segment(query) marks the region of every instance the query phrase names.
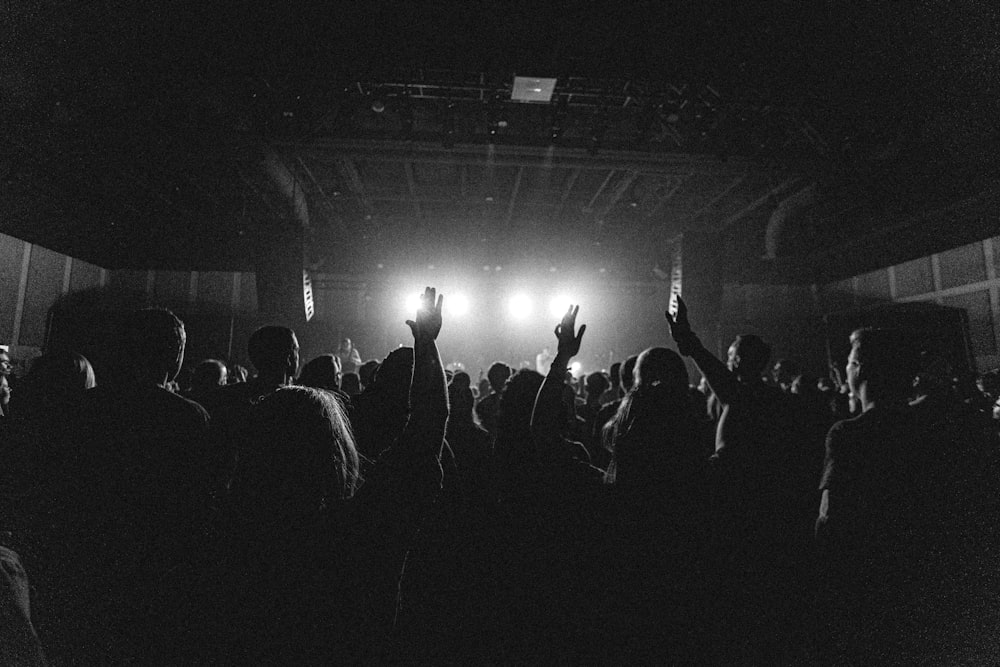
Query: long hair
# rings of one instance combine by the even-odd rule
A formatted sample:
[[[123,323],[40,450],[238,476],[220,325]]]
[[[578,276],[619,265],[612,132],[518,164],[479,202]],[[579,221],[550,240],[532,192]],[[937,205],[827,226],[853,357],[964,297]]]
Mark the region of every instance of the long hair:
[[[257,470],[245,471],[244,483],[240,488],[244,500],[252,503],[251,511],[277,521],[309,520],[335,501],[351,498],[361,484],[359,458],[349,423],[336,397],[330,392],[312,388],[291,386],[282,388],[262,400],[255,408],[259,426],[253,447],[257,456]]]
[[[688,375],[683,362],[677,354],[667,348],[649,348],[639,355],[635,370],[633,387],[624,398],[611,424],[612,461],[604,480],[609,483],[619,483],[635,476],[659,475],[663,472],[648,468],[641,469],[652,461],[662,461],[682,452],[669,451],[695,444],[696,421],[687,392]]]

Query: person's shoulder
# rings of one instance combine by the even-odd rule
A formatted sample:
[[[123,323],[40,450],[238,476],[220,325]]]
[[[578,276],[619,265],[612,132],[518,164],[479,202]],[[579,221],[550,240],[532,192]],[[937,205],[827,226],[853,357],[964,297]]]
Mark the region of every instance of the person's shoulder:
[[[186,417],[192,423],[201,423],[207,425],[210,419],[209,414],[205,408],[200,404],[192,400],[164,389],[160,388],[159,391],[155,392],[159,401],[170,410],[180,416]]]

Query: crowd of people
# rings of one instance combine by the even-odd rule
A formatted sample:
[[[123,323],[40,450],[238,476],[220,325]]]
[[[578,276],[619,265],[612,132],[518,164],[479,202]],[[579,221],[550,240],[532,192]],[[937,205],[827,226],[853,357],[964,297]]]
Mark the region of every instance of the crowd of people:
[[[51,350],[37,360],[0,412],[0,587],[0,664],[336,664],[400,662],[457,663],[865,664],[972,663],[1000,655],[1000,570],[997,566],[997,428],[991,410],[997,397],[964,391],[928,372],[918,344],[905,331],[866,329],[854,332],[844,374],[811,379],[787,359],[771,366],[769,345],[753,334],[737,336],[723,361],[700,343],[680,297],[664,319],[664,342],[577,381],[567,371],[586,338],[571,307],[554,329],[556,351],[543,373],[495,362],[477,382],[464,371],[446,372],[437,348],[443,297],[428,287],[409,326],[414,343],[366,363],[347,338],[337,349],[301,364],[295,331],[276,325],[254,331],[247,352],[255,373],[211,359],[199,361],[179,380],[186,341],[185,325],[167,309],[147,309],[128,314],[115,342],[120,368],[105,378],[77,351]],[[692,387],[683,356],[703,377]]]

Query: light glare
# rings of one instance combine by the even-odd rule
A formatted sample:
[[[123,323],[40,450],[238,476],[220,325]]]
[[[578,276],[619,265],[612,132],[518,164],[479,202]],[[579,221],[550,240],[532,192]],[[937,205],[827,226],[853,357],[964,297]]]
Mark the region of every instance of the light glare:
[[[527,295],[522,293],[516,294],[509,299],[508,305],[509,313],[515,319],[522,320],[527,318],[531,315],[533,308],[533,304],[531,298]]]
[[[559,296],[552,299],[550,302],[549,312],[552,317],[561,318],[567,311],[571,305],[579,303],[578,301],[568,296]]]
[[[421,307],[421,303],[422,293],[408,293],[405,299],[405,308],[408,314],[411,315],[415,314],[417,310]]]
[[[449,294],[444,299],[444,306],[450,316],[463,316],[469,313],[470,307],[469,299],[464,294]]]

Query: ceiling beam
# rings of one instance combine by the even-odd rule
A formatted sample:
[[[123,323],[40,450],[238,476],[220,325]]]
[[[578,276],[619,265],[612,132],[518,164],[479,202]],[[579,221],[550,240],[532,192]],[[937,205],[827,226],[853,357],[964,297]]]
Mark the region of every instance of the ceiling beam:
[[[712,197],[706,204],[685,218],[680,225],[682,229],[713,207],[720,201],[727,196],[741,184],[746,180],[746,174],[737,177],[730,182],[730,184],[717,194]]]
[[[801,183],[802,179],[796,176],[786,179],[776,186],[770,189],[760,197],[736,213],[729,216],[713,229],[718,232],[724,231],[741,220],[747,215],[774,199],[779,198],[785,195],[797,185]]]
[[[422,210],[416,192],[415,180],[413,172],[413,166],[411,162],[403,162],[406,177],[410,200],[413,204],[415,216],[419,219],[423,218]]]
[[[326,205],[334,222],[335,227],[344,240],[348,240],[353,237],[345,222],[337,212],[331,201],[311,171],[301,158],[297,156],[297,161],[312,185],[319,193],[322,199]]]
[[[674,179],[672,185],[667,192],[663,194],[650,212],[646,214],[645,219],[651,219],[661,211],[663,207],[676,193],[685,182],[690,175],[685,176],[671,177]]]
[[[346,181],[349,191],[357,197],[361,204],[367,219],[371,219],[374,211],[371,201],[367,194],[363,183],[353,160],[348,157],[339,157],[334,163],[342,178]]]
[[[639,176],[640,172],[633,170],[629,170],[626,174],[616,185],[609,200],[606,205],[602,206],[600,211],[596,215],[596,219],[603,219],[621,199],[633,184]]]
[[[608,174],[595,193],[586,206],[584,210],[588,212],[592,211],[594,205],[614,175],[616,170],[611,170]]]
[[[563,189],[558,208],[555,216],[555,220],[561,218],[565,206],[578,178],[582,172],[582,168],[577,168],[571,172]]]
[[[305,151],[319,158],[349,157],[394,162],[423,162],[427,163],[481,165],[488,159],[498,166],[521,166],[554,168],[627,169],[665,173],[724,174],[740,175],[756,167],[755,163],[745,158],[731,157],[724,162],[713,156],[700,154],[631,152],[627,151],[602,151],[594,157],[584,149],[560,148],[553,150],[538,147],[505,145],[457,145],[451,150],[443,149],[439,143],[350,140],[320,140],[311,141],[306,147],[300,143],[276,142],[276,147],[297,151]],[[795,164],[788,166],[789,172],[796,172]]]
[[[524,171],[524,167],[520,167],[517,171],[509,202],[506,216],[504,226],[509,227],[511,222],[516,203],[517,198],[522,181]]]

